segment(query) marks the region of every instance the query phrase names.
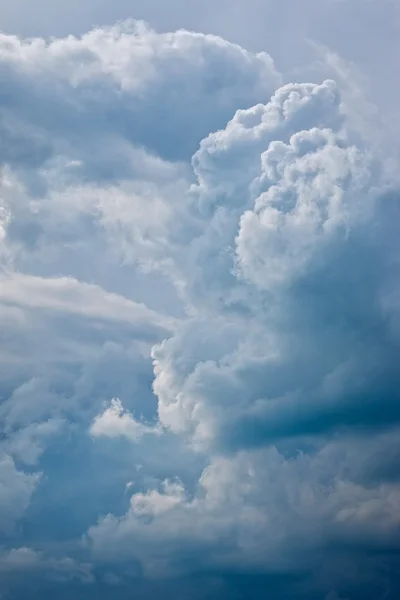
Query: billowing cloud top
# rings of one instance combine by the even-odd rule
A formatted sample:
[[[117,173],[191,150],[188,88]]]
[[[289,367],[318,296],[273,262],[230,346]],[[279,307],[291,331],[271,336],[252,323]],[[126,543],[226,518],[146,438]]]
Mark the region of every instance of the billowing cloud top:
[[[2,164],[0,206],[0,314],[1,322],[0,421],[0,566],[5,598],[24,598],[28,580],[31,597],[133,597],[221,598],[394,599],[400,590],[398,576],[400,486],[398,472],[400,420],[398,237],[399,195],[396,183],[388,180],[384,163],[344,103],[339,85],[329,78],[318,83],[284,83],[267,53],[253,54],[218,37],[181,31],[159,35],[140,22],[93,30],[80,38],[22,40],[5,34],[0,37],[0,159]]]

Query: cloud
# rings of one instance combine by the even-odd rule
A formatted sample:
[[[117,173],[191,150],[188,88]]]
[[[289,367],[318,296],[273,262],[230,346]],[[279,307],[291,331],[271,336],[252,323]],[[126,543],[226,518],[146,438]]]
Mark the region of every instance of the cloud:
[[[37,424],[33,423],[25,427],[14,432],[7,431],[7,440],[4,445],[6,450],[12,455],[27,465],[33,465],[37,464],[39,458],[47,445],[48,441],[60,434],[66,422],[61,419],[54,418]]]
[[[151,311],[144,306],[112,293],[108,293],[97,286],[78,281],[73,278],[64,277],[56,278],[42,278],[16,273],[1,276],[0,301],[9,305],[26,307],[30,309],[38,309],[76,315],[89,319],[121,322],[139,327],[142,321],[146,327],[152,326],[167,330],[173,327],[173,320],[163,319],[161,315]]]
[[[147,434],[154,435],[160,435],[161,431],[154,427],[149,426],[139,421],[136,421],[130,413],[125,411],[120,400],[116,398],[112,400],[110,406],[103,413],[96,417],[91,426],[90,431],[91,435],[95,437],[99,437],[103,436],[112,438],[119,437],[125,437],[133,441],[139,441],[141,437]]]
[[[147,416],[151,408],[143,391],[143,376],[151,377],[151,365],[148,360],[151,344],[174,329],[175,319],[161,315],[142,304],[117,294],[107,292],[99,286],[78,281],[71,277],[40,277],[9,271],[1,275],[0,307],[6,319],[3,328],[3,374],[1,382],[2,400],[0,415],[4,439],[3,448],[15,458],[29,465],[36,464],[48,445],[56,443],[62,432],[78,425],[86,429],[106,399],[113,393],[134,394],[135,384],[140,398],[136,404]],[[135,372],[131,374],[132,362],[137,366]]]
[[[398,423],[398,380],[394,357],[397,343],[385,299],[396,277],[392,261],[398,252],[389,214],[397,214],[397,193],[390,190],[377,161],[363,139],[351,127],[334,81],[327,81],[321,85],[289,85],[278,91],[269,104],[238,112],[225,128],[204,140],[192,162],[198,181],[190,190],[191,208],[199,223],[188,252],[176,257],[174,266],[186,284],[185,291],[196,312],[167,340],[152,349],[155,371],[154,390],[157,396],[160,424],[187,439],[198,450],[212,455],[193,496],[179,483],[132,495],[130,510],[122,518],[110,514],[88,533],[96,555],[111,560],[121,551],[154,578],[173,572],[246,569],[264,572],[324,571],[322,590],[342,582],[339,571],[325,572],[326,564],[337,559],[329,547],[340,548],[339,557],[351,551],[355,574],[345,582],[353,591],[369,584],[360,574],[364,565],[362,546],[384,553],[396,552],[398,540],[391,534],[399,525],[397,480],[359,481],[360,460],[347,454],[367,435],[377,435]],[[381,448],[386,448],[387,438],[380,437]],[[302,561],[300,546],[307,549]],[[371,568],[380,569],[378,559]]]
[[[0,455],[0,529],[4,535],[11,533],[15,524],[24,514],[30,502],[31,497],[39,481],[40,474],[29,474],[17,469],[13,460],[10,456],[2,452]]]
[[[339,84],[329,78],[317,83],[283,83],[268,55],[249,52],[218,37],[181,31],[159,34],[139,22],[95,29],[79,38],[24,40],[4,34],[0,40],[0,127],[2,132],[0,317],[1,321],[0,420],[2,429],[0,475],[0,524],[8,535],[0,561],[0,569],[18,575],[35,573],[39,592],[48,575],[60,580],[57,593],[78,595],[81,582],[93,581],[93,594],[105,594],[98,582],[108,580],[123,598],[135,589],[140,597],[191,597],[201,589],[214,598],[255,598],[269,589],[275,598],[376,597],[399,588],[394,574],[399,546],[399,399],[398,188],[347,106]]]
[[[380,548],[381,552],[396,552],[398,544],[391,533],[398,525],[398,486],[388,483],[372,488],[351,482],[353,461],[332,461],[331,452],[341,451],[334,442],[312,456],[302,454],[287,460],[275,449],[253,452],[242,452],[233,459],[216,457],[202,474],[195,497],[189,496],[180,482],[165,482],[160,489],[133,494],[128,514],[120,518],[109,515],[88,532],[96,557],[114,562],[117,554],[122,553],[133,565],[140,564],[149,578],[162,578],[172,573],[177,576],[187,572],[194,574],[211,570],[215,572],[296,573],[324,569],[326,561],[336,561],[335,546],[342,553],[351,552],[352,563],[358,570],[346,583],[356,587],[364,584],[358,571],[362,569],[366,548]],[[343,584],[344,576],[332,572],[324,585]]]
[[[56,155],[84,163],[82,174],[89,178],[128,177],[135,168],[132,162],[131,145],[145,148],[158,156],[175,160],[190,157],[203,137],[223,124],[237,107],[246,107],[267,97],[280,81],[270,58],[266,53],[252,54],[217,37],[180,31],[167,34],[157,34],[141,23],[134,22],[112,27],[94,30],[79,38],[70,37],[46,42],[39,38],[24,42],[13,36],[3,36],[1,42],[2,81],[8,91],[2,102],[3,126],[3,160],[13,165],[37,168],[47,163]],[[24,101],[29,94],[29,102]]]
[[[312,254],[319,253],[338,233],[343,235],[369,211],[367,190],[370,185],[370,176],[363,162],[363,158],[355,147],[343,148],[343,141],[338,139],[328,130],[313,130],[293,135],[289,144],[272,144],[262,158],[266,189],[255,203],[255,210],[244,213],[237,239],[237,251],[238,267],[242,275],[256,285],[268,290],[275,285],[283,285],[310,269]],[[350,179],[352,185],[347,197],[344,187]],[[361,196],[357,207],[357,195]]]
[[[90,565],[80,564],[69,558],[56,559],[52,557],[47,557],[41,553],[25,547],[21,547],[0,554],[0,571],[6,577],[14,576],[22,573],[25,575],[29,573],[30,577],[34,577],[36,573],[45,572],[48,577],[57,581],[62,582],[77,579],[84,583],[89,583],[93,582],[93,576],[91,572]]]

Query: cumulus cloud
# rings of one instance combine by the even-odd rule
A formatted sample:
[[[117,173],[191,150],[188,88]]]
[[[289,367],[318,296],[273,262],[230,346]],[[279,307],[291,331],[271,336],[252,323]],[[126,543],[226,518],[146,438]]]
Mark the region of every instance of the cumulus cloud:
[[[68,37],[47,43],[39,38],[27,41],[4,35],[1,41],[2,82],[9,90],[2,103],[3,160],[19,167],[40,167],[56,155],[67,156],[69,160],[84,161],[83,170],[89,178],[128,177],[133,168],[130,144],[144,147],[160,156],[175,160],[191,156],[202,138],[215,128],[222,126],[236,108],[248,106],[268,95],[280,81],[270,57],[264,53],[254,55],[217,37],[180,31],[176,33],[157,34],[139,22],[94,30],[80,38]]]
[[[53,418],[46,421],[41,422],[37,424],[33,423],[26,426],[13,432],[11,427],[7,432],[8,433],[6,442],[4,445],[6,450],[13,456],[27,465],[35,465],[50,440],[55,437],[61,434],[62,429],[65,425],[65,420]]]
[[[6,91],[0,99],[1,132],[0,299],[2,334],[0,385],[3,465],[0,469],[0,526],[26,519],[18,540],[11,539],[0,558],[0,569],[8,573],[37,573],[67,580],[89,581],[97,568],[112,583],[135,580],[144,598],[156,579],[186,581],[176,597],[192,596],[196,577],[217,597],[243,598],[244,588],[231,583],[238,577],[261,577],[262,587],[273,577],[277,598],[379,597],[387,588],[379,573],[394,570],[399,546],[399,483],[396,465],[399,453],[398,294],[397,280],[399,195],[366,136],[360,135],[335,81],[283,84],[268,55],[251,53],[218,37],[181,31],[159,35],[140,22],[93,30],[80,38],[22,40],[5,34],[0,39],[0,78]],[[389,576],[394,591],[398,580]]]
[[[138,560],[149,574],[157,577],[171,570],[178,572],[189,567],[183,559],[186,552],[195,554],[190,568],[195,572],[199,568],[235,569],[238,565],[251,571],[282,572],[300,569],[317,568],[323,564],[326,544],[340,544],[341,548],[374,544],[380,547],[393,550],[398,547],[398,540],[393,539],[393,531],[399,524],[398,504],[399,490],[396,484],[385,483],[372,489],[353,482],[339,471],[346,465],[342,462],[333,463],[331,454],[339,452],[334,443],[311,456],[302,454],[287,460],[275,449],[253,452],[241,452],[233,459],[218,457],[203,471],[196,495],[190,498],[181,483],[165,481],[160,489],[132,495],[130,511],[122,519],[110,515],[88,533],[98,556],[113,558],[118,550],[133,560]],[[308,551],[299,556],[299,544]],[[353,466],[350,460],[345,467],[351,470]]]
[[[260,444],[281,437],[322,432],[341,426],[364,426],[379,419],[388,422],[398,419],[393,339],[382,306],[386,284],[392,285],[396,273],[387,267],[397,250],[385,209],[396,210],[369,152],[344,124],[338,90],[330,80],[319,86],[287,86],[277,93],[269,105],[237,114],[224,131],[209,137],[202,145],[195,162],[200,184],[192,190],[201,203],[209,201],[202,233],[193,242],[192,264],[184,263],[195,304],[212,311],[206,320],[197,318],[185,324],[176,335],[153,350],[156,378],[153,386],[158,397],[161,422],[177,431],[190,430],[200,437],[216,437],[217,443]],[[379,415],[382,399],[378,391],[388,387],[386,412]],[[255,166],[236,175],[235,160]]]
[[[398,546],[398,481],[360,482],[346,448],[357,447],[357,437],[398,423],[398,379],[395,359],[397,343],[383,303],[388,289],[394,283],[396,271],[392,262],[398,251],[389,215],[393,209],[397,215],[397,197],[388,187],[375,158],[347,121],[336,85],[330,80],[321,85],[289,85],[278,91],[269,104],[238,112],[225,129],[204,139],[192,162],[199,182],[190,191],[191,206],[198,219],[198,231],[187,252],[175,262],[197,312],[172,337],[153,349],[155,372],[154,390],[158,398],[159,422],[176,433],[186,436],[199,451],[236,453],[231,457],[214,457],[201,476],[196,494],[190,498],[181,484],[132,496],[131,508],[122,519],[109,515],[88,533],[97,553],[114,556],[119,548],[153,575],[179,569],[186,551],[196,555],[190,568],[236,569],[238,565],[265,572],[325,569],[325,561],[334,560],[325,550],[326,545],[340,547],[342,554],[364,545],[388,553]],[[362,585],[363,556],[359,549],[352,558],[357,573],[345,585]],[[326,574],[324,585],[336,585],[340,579],[339,572]],[[331,435],[343,435],[344,442],[329,441]],[[308,547],[302,563],[298,546]],[[163,540],[157,552],[153,551],[157,540]],[[150,516],[144,520],[138,505]],[[269,448],[271,443],[279,444],[280,450]]]
[[[112,438],[119,437],[125,437],[133,441],[139,441],[141,437],[147,434],[159,435],[162,433],[158,428],[149,426],[135,419],[130,413],[125,411],[121,402],[117,397],[111,401],[110,406],[101,414],[96,417],[91,426],[90,431],[91,435],[95,437],[103,436]]]

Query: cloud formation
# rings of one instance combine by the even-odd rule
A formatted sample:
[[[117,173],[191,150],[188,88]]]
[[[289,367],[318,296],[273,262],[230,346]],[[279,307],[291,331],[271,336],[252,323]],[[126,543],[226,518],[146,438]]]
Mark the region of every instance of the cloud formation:
[[[260,598],[269,590],[272,598],[395,598],[398,591],[399,513],[400,491],[397,464],[400,448],[398,242],[399,193],[395,182],[388,180],[380,157],[345,107],[339,84],[329,78],[319,83],[283,83],[267,53],[253,54],[218,37],[187,32],[158,34],[139,22],[93,30],[80,38],[22,40],[5,34],[0,40],[1,195],[0,230],[1,404],[0,527],[5,539],[0,561],[11,598],[24,597],[14,574],[32,575],[52,595],[109,594],[109,587],[126,599],[135,587],[138,597],[191,597]]]
[[[3,535],[11,533],[16,522],[22,517],[30,502],[31,498],[39,479],[39,475],[35,474],[30,475],[20,471],[18,471],[13,460],[9,455],[2,453],[0,460],[0,529]]]
[[[146,425],[146,424],[136,420],[130,413],[125,411],[121,402],[117,397],[111,401],[110,406],[101,414],[96,417],[90,429],[92,436],[97,437],[103,436],[112,438],[125,437],[132,441],[139,441],[145,435],[161,435],[160,429]]]

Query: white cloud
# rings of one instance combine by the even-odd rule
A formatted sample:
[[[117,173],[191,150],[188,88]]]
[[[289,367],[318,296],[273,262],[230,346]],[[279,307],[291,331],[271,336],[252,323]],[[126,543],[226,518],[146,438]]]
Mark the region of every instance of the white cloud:
[[[70,277],[48,278],[35,277],[19,273],[0,274],[0,301],[14,306],[53,311],[80,316],[89,319],[120,322],[140,328],[141,325],[167,330],[173,328],[174,320],[162,317],[142,304],[137,303],[116,294],[108,293],[98,286],[84,282],[80,282]]]
[[[96,417],[90,428],[90,432],[93,437],[100,437],[102,436],[111,438],[120,437],[125,437],[130,440],[136,442],[140,440],[145,434],[156,435],[161,435],[161,430],[156,427],[149,426],[142,422],[136,420],[129,412],[125,411],[121,402],[117,397],[111,401],[110,406],[101,414]]]
[[[321,85],[287,86],[277,92],[270,104],[239,112],[224,130],[207,137],[193,161],[200,183],[191,190],[202,214],[202,231],[178,263],[191,302],[208,316],[185,323],[172,338],[153,349],[156,379],[153,386],[159,399],[160,422],[178,432],[185,431],[197,441],[227,445],[232,437],[253,445],[276,438],[328,430],[349,421],[364,425],[377,411],[370,374],[376,372],[393,387],[390,345],[379,302],[384,290],[382,271],[398,250],[390,231],[384,209],[385,184],[370,153],[348,126],[335,83],[328,81]],[[343,383],[333,392],[328,392],[325,383],[337,371]],[[361,393],[373,395],[365,413],[357,398]],[[376,321],[374,344],[363,347],[364,336],[369,340],[371,323]],[[379,238],[371,239],[371,230],[380,227]],[[390,408],[387,420],[399,418]],[[391,282],[393,274],[390,268],[385,275]]]
[[[256,201],[254,210],[245,212],[242,217],[237,242],[238,267],[242,275],[256,285],[268,290],[277,285],[284,285],[299,277],[309,269],[313,256],[317,256],[317,261],[328,244],[344,243],[354,225],[358,225],[361,219],[368,218],[371,209],[368,195],[371,184],[371,170],[363,154],[354,146],[343,147],[347,142],[340,136],[336,136],[329,130],[316,129],[295,134],[288,144],[272,143],[261,159],[263,172],[260,178],[260,187],[265,189]]]
[[[181,31],[159,35],[139,22],[94,30],[79,38],[70,37],[46,42],[40,38],[22,42],[16,37],[2,35],[0,42],[0,60],[3,66],[2,83],[8,86],[8,97],[3,99],[1,110],[9,125],[3,127],[4,143],[2,147],[3,160],[15,166],[29,168],[43,165],[56,155],[80,162],[82,174],[91,179],[130,178],[136,167],[130,145],[143,146],[153,153],[175,160],[189,158],[202,138],[211,130],[223,125],[236,108],[249,106],[268,97],[279,82],[270,57],[266,53],[252,54],[217,37]],[[24,94],[30,94],[30,102],[20,102]]]

